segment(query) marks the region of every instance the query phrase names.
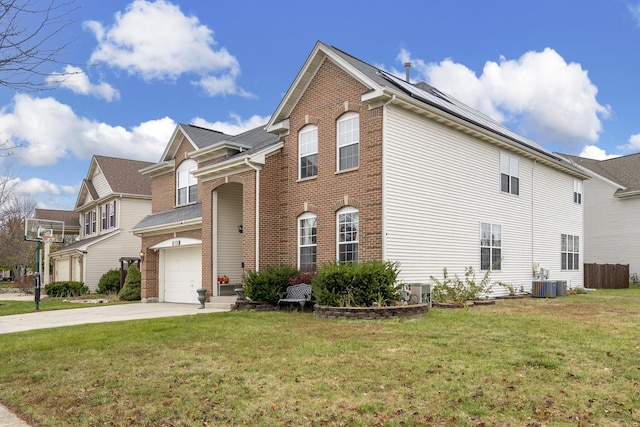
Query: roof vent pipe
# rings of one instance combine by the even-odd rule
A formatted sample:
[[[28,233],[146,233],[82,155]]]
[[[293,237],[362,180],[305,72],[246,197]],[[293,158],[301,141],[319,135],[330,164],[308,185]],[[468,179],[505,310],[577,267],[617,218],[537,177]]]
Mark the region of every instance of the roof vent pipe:
[[[405,66],[406,74],[406,82],[410,83],[410,74],[411,62],[407,62],[403,65]]]

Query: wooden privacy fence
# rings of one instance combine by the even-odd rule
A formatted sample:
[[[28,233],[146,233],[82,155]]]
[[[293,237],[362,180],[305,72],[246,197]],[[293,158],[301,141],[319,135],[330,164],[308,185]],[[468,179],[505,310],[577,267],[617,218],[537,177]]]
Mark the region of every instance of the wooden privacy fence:
[[[616,289],[629,288],[629,264],[584,264],[584,284],[585,288],[602,289]]]

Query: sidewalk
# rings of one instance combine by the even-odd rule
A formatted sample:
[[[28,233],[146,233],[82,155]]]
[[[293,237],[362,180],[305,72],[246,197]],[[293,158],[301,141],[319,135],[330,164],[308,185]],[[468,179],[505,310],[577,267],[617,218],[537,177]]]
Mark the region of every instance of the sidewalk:
[[[230,311],[230,307],[235,301],[235,297],[217,297],[215,302],[206,303],[204,309],[200,309],[200,304],[150,303],[138,303],[111,305],[94,305],[82,308],[63,310],[41,311],[16,315],[0,316],[0,335],[32,330],[86,324],[181,316]],[[31,427],[21,420],[0,403],[0,427]],[[0,294],[0,300],[9,299],[33,300],[33,296],[10,297],[6,294]]]

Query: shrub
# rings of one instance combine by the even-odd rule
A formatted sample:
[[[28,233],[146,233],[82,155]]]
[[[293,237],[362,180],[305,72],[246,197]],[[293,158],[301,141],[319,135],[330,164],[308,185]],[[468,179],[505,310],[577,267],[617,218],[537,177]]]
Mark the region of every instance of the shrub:
[[[53,282],[45,285],[45,292],[47,296],[52,297],[74,297],[84,295],[90,292],[87,286],[85,286],[83,282],[69,281],[60,281],[58,282]]]
[[[435,283],[432,292],[432,297],[435,302],[447,302],[456,303],[462,305],[465,301],[478,299],[482,295],[489,293],[493,285],[489,283],[491,269],[487,270],[479,283],[477,281],[474,269],[470,266],[465,268],[465,276],[464,281],[456,275],[452,278],[449,277],[446,266],[443,270],[443,279],[440,280],[431,275],[431,278]]]
[[[117,294],[120,290],[120,271],[116,269],[111,269],[102,275],[99,281],[97,289],[98,293],[106,295],[111,294]]]
[[[289,285],[289,279],[293,277],[299,277],[300,273],[297,269],[285,266],[280,266],[276,267],[268,267],[257,272],[250,269],[243,279],[243,287],[246,297],[254,301],[277,302],[280,292],[284,292]]]
[[[141,276],[140,271],[136,265],[131,265],[128,269],[126,277],[122,288],[118,294],[118,296],[121,300],[128,301],[139,301],[141,298]]]
[[[334,262],[321,267],[313,281],[313,291],[317,304],[331,306],[363,306],[382,305],[391,305],[400,300],[400,285],[395,284],[399,272],[397,262],[372,261],[358,264],[347,263],[343,264]]]

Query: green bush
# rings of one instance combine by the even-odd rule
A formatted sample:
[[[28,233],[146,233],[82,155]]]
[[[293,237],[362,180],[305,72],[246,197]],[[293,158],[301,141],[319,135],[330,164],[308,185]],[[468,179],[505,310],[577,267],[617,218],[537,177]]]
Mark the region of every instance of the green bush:
[[[87,286],[85,286],[83,282],[69,281],[60,281],[58,282],[53,282],[45,285],[45,292],[47,296],[52,297],[74,297],[84,295],[90,292]]]
[[[128,269],[126,277],[122,288],[118,294],[119,299],[126,301],[139,301],[141,298],[141,276],[140,271],[136,265],[131,265]]]
[[[399,291],[402,286],[395,283],[399,272],[397,262],[372,261],[358,264],[348,263],[344,264],[334,263],[327,264],[321,267],[313,281],[313,290],[316,302],[321,305],[334,306],[371,306],[375,305],[382,306],[392,305],[400,299]]]
[[[300,273],[297,269],[286,266],[280,266],[276,267],[268,267],[257,272],[250,269],[243,279],[243,287],[246,297],[254,301],[277,302],[280,292],[284,292],[289,285],[289,279],[293,277],[299,277]]]
[[[104,295],[113,294],[117,294],[120,290],[120,271],[116,269],[111,269],[102,275],[98,283],[97,292]]]

